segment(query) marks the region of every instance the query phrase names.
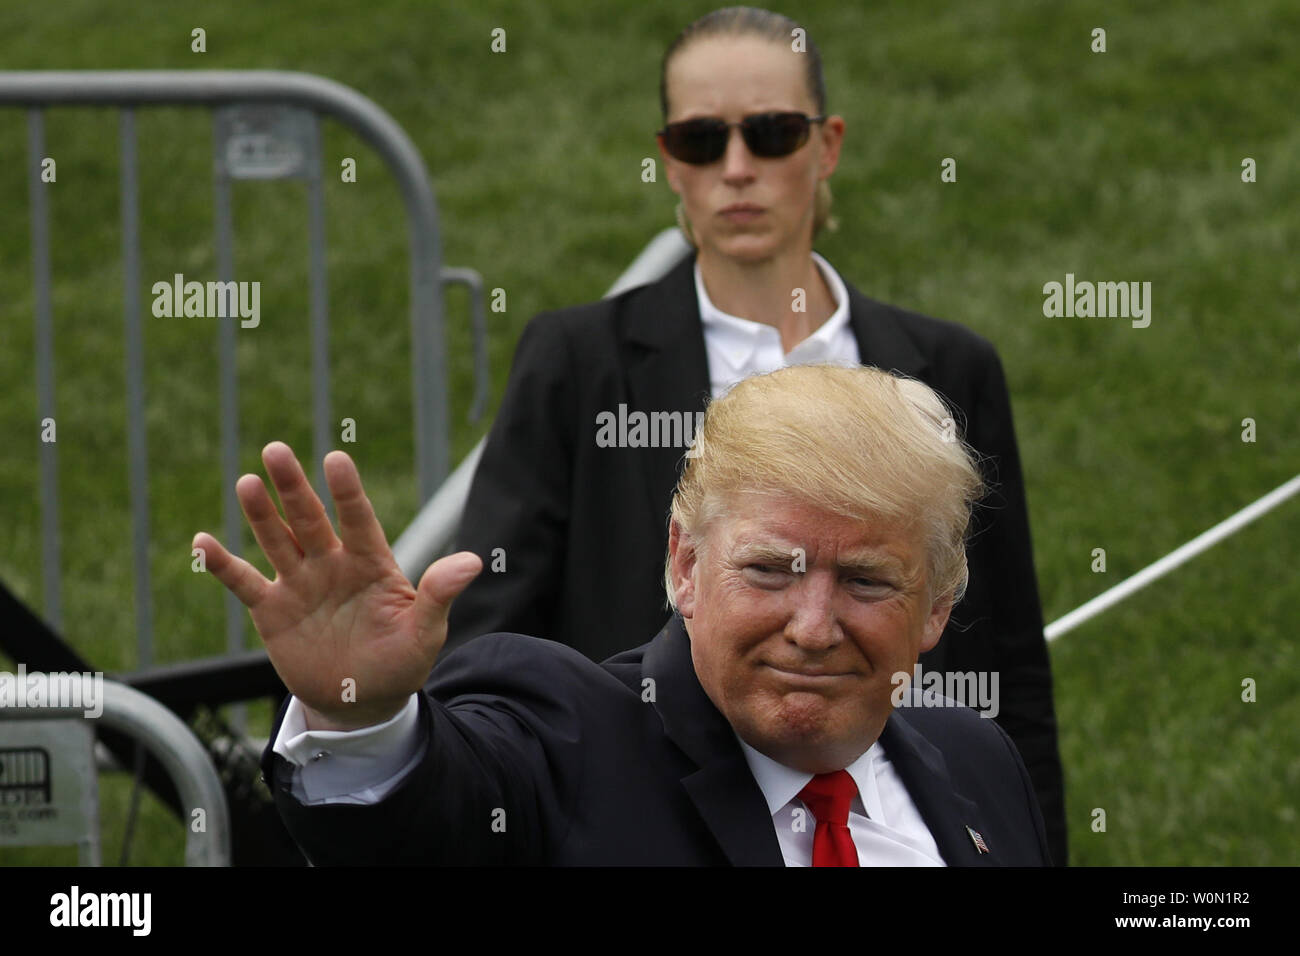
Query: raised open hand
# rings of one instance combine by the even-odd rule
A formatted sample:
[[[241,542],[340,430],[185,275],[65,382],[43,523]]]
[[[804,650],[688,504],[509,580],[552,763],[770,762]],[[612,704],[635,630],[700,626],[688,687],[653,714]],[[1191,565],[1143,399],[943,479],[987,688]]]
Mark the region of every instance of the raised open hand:
[[[400,571],[364,490],[354,462],[341,450],[324,457],[325,476],[339,519],[339,536],[290,447],[275,441],[263,448],[262,459],[285,510],[283,519],[258,475],[243,475],[235,487],[241,507],[277,578],[270,582],[250,563],[229,553],[213,536],[200,531],[192,544],[206,553],[206,568],[248,608],[272,663],[287,687],[303,703],[311,730],[348,730],[375,724],[394,716],[424,683],[446,639],[449,604],[483,568],[479,557],[468,552],[455,553],[432,564],[415,589]]]

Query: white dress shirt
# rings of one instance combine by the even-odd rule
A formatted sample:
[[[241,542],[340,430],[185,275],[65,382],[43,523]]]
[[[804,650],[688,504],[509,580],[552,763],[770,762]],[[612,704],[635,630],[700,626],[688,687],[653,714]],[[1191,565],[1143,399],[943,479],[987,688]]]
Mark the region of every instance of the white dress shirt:
[[[304,805],[335,803],[366,805],[380,802],[417,764],[423,753],[423,742],[419,733],[417,696],[413,693],[404,709],[387,722],[351,732],[307,730],[301,703],[296,696],[292,697],[273,746],[274,751],[296,767],[291,787],[292,796]]]
[[[846,769],[858,787],[849,809],[848,826],[858,854],[859,866],[946,866],[930,831],[878,740]],[[785,864],[794,867],[812,866],[815,818],[798,794],[814,775],[797,771],[772,760],[737,737],[750,769],[767,802]]]
[[[741,379],[792,365],[822,363],[861,364],[857,340],[849,323],[849,308],[847,288],[841,278],[824,258],[813,251],[812,256],[836,301],[836,310],[823,324],[787,353],[783,348],[779,332],[775,327],[721,312],[708,297],[697,259],[694,269],[697,297],[704,333],[712,396],[716,398]]]

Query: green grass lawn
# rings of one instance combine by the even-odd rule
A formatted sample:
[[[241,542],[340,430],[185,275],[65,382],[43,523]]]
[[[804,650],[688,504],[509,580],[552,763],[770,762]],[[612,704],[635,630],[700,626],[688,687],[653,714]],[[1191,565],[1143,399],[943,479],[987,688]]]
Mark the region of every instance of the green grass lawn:
[[[1300,8],[1275,0],[1229,9],[1217,4],[1129,2],[1088,9],[975,0],[941,12],[909,3],[850,4],[816,0],[791,9],[823,48],[831,107],[849,126],[834,186],[841,229],[817,247],[867,295],[965,323],[997,344],[1008,374],[1024,462],[1042,597],[1050,621],[1154,560],[1300,471],[1300,323],[1296,320],[1300,127],[1294,119]],[[495,402],[499,400],[516,337],[534,312],[597,298],[653,234],[671,223],[675,199],[665,182],[642,183],[641,159],[654,154],[659,56],[676,31],[709,7],[698,3],[506,3],[350,2],[205,4],[69,0],[0,8],[0,65],[5,69],[277,68],[322,74],[372,97],[412,136],[430,169],[439,201],[446,263],[472,266],[507,294],[507,312],[489,315]],[[1300,599],[1300,501],[1295,501],[1053,645],[1074,864],[1294,864],[1300,788],[1300,661],[1286,620]],[[80,108],[47,114],[47,151],[59,164],[50,197],[65,621],[73,643],[107,672],[136,667],[127,475],[116,115]],[[415,513],[405,228],[400,196],[376,155],[347,130],[325,125],[334,417],[357,420],[354,455],[392,541]],[[153,598],[158,662],[219,654],[225,645],[221,586],[189,569],[194,531],[221,532],[215,319],[146,318]],[[262,281],[262,325],[240,334],[242,468],[260,471],[259,448],[274,437],[310,449],[306,196],[301,183],[241,183],[235,187],[236,278]],[[33,310],[23,111],[0,108],[0,566],[0,579],[37,609],[41,596]],[[143,299],[158,278],[215,278],[210,131],[205,112],[149,109],[139,116]],[[1143,330],[1120,318],[1045,318],[1041,286],[1070,272],[1080,279],[1152,282],[1152,324]],[[456,294],[448,311],[453,460],[461,459],[487,427],[466,422],[473,375],[465,306]],[[179,863],[184,831],[146,800],[131,861]],[[105,861],[116,861],[128,785],[104,778]],[[0,862],[72,862],[72,852],[0,850]],[[357,157],[358,182],[338,182],[340,159]],[[1106,28],[1108,52],[1090,53],[1092,28]],[[940,182],[942,158],[957,159],[957,183]],[[207,30],[207,53],[189,51],[194,27]],[[507,52],[489,50],[494,27],[507,29]],[[1241,182],[1242,158],[1256,160],[1258,182]],[[1092,549],[1106,549],[1107,572],[1092,573]],[[1240,699],[1245,677],[1257,681],[1257,702]],[[1256,420],[1257,441],[1242,442],[1242,419]],[[1106,832],[1093,831],[1094,809],[1106,810]]]

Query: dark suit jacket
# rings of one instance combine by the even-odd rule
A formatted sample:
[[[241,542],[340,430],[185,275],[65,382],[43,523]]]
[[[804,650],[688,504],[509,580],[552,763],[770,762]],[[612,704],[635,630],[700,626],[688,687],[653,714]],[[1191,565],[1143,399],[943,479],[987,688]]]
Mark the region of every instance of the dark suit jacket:
[[[267,746],[262,766],[288,830],[314,865],[371,863],[611,865],[783,865],[775,825],[731,727],[705,694],[694,672],[687,633],[676,616],[653,641],[598,665],[568,647],[518,635],[491,635],[452,654],[435,669],[430,693],[421,694],[419,717],[428,739],[420,764],[381,804],[302,806],[289,794],[291,766]],[[1047,865],[1046,836],[1027,772],[1009,738],[995,724],[962,707],[915,707],[893,713],[879,738],[948,865]],[[981,835],[989,852],[979,853],[967,827]]]
[[[668,616],[663,582],[668,510],[683,458],[683,448],[600,448],[595,439],[599,412],[699,411],[710,397],[708,365],[693,276],[694,256],[689,256],[660,280],[607,300],[540,315],[528,324],[519,341],[505,396],[475,474],[457,544],[483,557],[486,571],[456,600],[451,613],[451,647],[480,634],[503,631],[531,634],[566,644],[599,661],[656,632]],[[1048,657],[1037,589],[1019,457],[1003,370],[992,344],[966,328],[871,300],[848,285],[851,323],[863,363],[922,379],[947,398],[995,489],[976,512],[969,548],[970,585],[937,648],[920,659],[925,670],[999,672],[1000,713],[996,719],[1015,741],[1034,780],[1056,861],[1066,860],[1064,800]]]

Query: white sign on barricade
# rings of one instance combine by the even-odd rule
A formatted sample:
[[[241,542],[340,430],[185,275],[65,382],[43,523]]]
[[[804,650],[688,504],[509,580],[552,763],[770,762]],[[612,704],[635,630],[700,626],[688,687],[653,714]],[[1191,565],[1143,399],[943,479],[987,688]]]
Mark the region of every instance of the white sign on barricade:
[[[0,846],[78,846],[83,864],[99,865],[98,800],[93,728],[89,721],[72,718],[0,720]]]

